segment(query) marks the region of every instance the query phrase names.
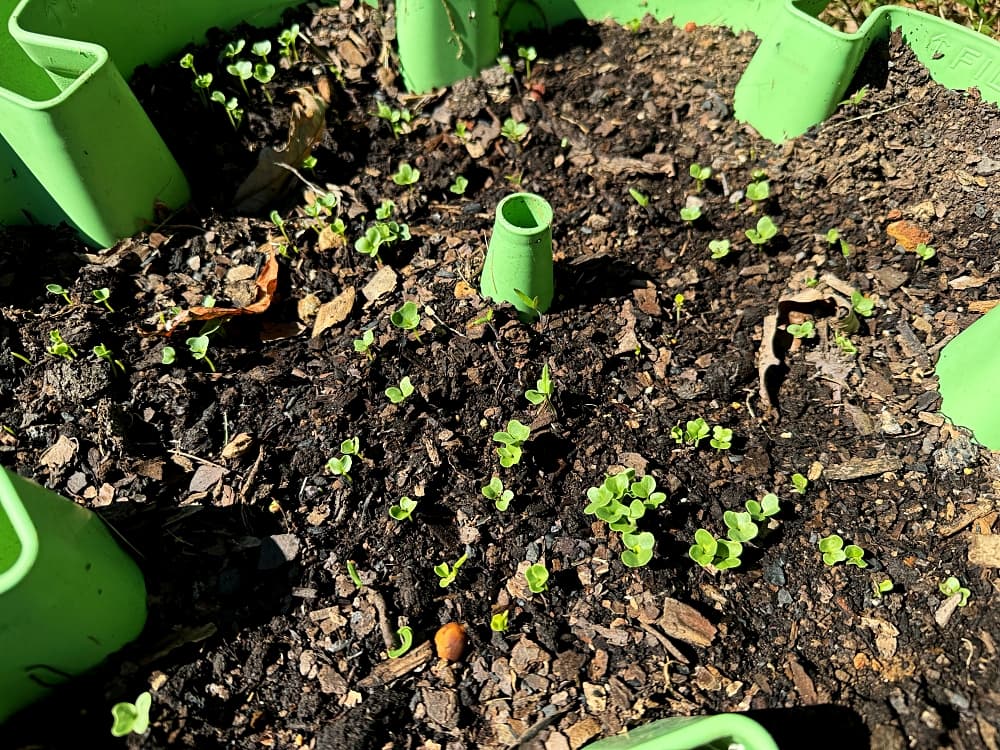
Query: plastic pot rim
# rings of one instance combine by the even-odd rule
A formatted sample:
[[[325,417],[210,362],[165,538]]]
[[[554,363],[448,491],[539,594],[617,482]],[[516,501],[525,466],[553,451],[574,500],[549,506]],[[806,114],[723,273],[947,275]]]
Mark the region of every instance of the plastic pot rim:
[[[18,498],[18,493],[6,470],[2,469],[0,473],[0,511],[5,514],[20,544],[21,548],[17,558],[9,568],[0,572],[0,596],[16,587],[28,574],[37,560],[39,548],[38,533],[25,508]]]

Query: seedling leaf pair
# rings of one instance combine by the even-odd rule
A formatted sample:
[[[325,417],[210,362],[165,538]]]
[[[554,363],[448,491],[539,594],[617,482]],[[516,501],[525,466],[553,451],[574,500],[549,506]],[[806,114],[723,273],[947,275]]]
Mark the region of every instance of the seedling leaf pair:
[[[502,444],[495,449],[499,457],[501,466],[508,468],[517,464],[521,460],[523,443],[529,439],[531,430],[529,426],[525,425],[517,420],[513,419],[508,421],[505,431],[496,432],[493,436],[494,441]]]

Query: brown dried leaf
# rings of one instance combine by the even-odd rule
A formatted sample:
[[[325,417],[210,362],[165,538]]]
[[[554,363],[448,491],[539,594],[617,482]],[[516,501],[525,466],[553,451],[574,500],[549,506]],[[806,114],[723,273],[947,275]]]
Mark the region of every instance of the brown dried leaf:
[[[51,470],[59,469],[69,463],[76,453],[77,449],[76,443],[65,435],[60,435],[57,441],[43,452],[39,459],[40,464]]]
[[[257,290],[255,301],[245,307],[235,308],[226,308],[195,306],[181,312],[171,321],[171,329],[165,333],[168,335],[179,326],[186,323],[212,320],[227,317],[246,314],[257,314],[266,311],[270,305],[277,286],[279,265],[273,250],[261,269],[255,284]]]
[[[697,646],[708,647],[712,642],[717,632],[717,628],[694,608],[679,601],[669,598],[665,598],[663,604],[663,613],[657,623],[661,630],[668,636]]]
[[[344,321],[349,315],[355,304],[356,294],[354,287],[349,287],[333,300],[322,305],[318,308],[311,337],[315,338],[327,329]]]

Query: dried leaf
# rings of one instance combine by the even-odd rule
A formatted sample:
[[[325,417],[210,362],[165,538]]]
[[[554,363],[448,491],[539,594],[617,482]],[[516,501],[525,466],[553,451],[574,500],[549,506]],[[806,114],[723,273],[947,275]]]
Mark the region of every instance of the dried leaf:
[[[322,305],[318,308],[311,337],[315,338],[327,329],[344,321],[349,315],[355,304],[356,293],[354,287],[349,287],[333,300]]]
[[[60,435],[56,443],[51,446],[43,452],[38,461],[50,470],[58,469],[64,466],[70,462],[76,453],[77,449],[76,443],[65,435]]]
[[[245,307],[235,308],[226,308],[194,306],[182,312],[171,321],[171,328],[168,334],[179,326],[186,323],[212,320],[246,314],[257,314],[266,311],[270,305],[277,286],[279,265],[273,250],[261,269],[255,284],[257,290],[255,301]]]
[[[666,598],[663,603],[663,613],[657,623],[661,630],[669,637],[698,646],[706,647],[710,646],[717,632],[717,628],[699,612],[692,607],[674,599]]]

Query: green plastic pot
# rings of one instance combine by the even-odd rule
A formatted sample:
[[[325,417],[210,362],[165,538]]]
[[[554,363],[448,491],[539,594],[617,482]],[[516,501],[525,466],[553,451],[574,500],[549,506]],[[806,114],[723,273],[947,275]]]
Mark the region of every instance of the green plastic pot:
[[[523,320],[532,320],[549,309],[553,296],[553,270],[551,234],[552,208],[546,200],[532,193],[514,193],[503,198],[497,205],[495,221],[481,277],[480,287],[482,295],[498,302],[509,302],[518,310]],[[525,298],[538,301],[535,305],[529,305]]]
[[[0,467],[0,722],[71,677],[89,669],[139,635],[147,616],[143,575],[129,556],[117,545],[100,518],[88,510]]]
[[[942,350],[935,368],[942,397],[941,411],[956,424],[972,429],[977,441],[991,450],[1000,450],[1000,358],[997,353],[1000,340],[1000,306],[990,311],[947,344]]]
[[[155,220],[158,203],[174,209],[188,200],[189,189],[183,174],[125,82],[138,64],[160,64],[188,43],[203,40],[205,31],[213,26],[228,27],[244,21],[258,25],[276,22],[284,8],[297,4],[296,0],[82,0],[0,0],[0,17],[10,21],[0,29],[0,225],[70,223],[93,245],[109,246]]]
[[[779,750],[771,737],[759,724],[747,717],[739,714],[720,714],[706,717],[678,717],[663,719],[631,730],[625,734],[601,740],[586,746],[585,750],[728,750],[735,745],[745,750]]]

